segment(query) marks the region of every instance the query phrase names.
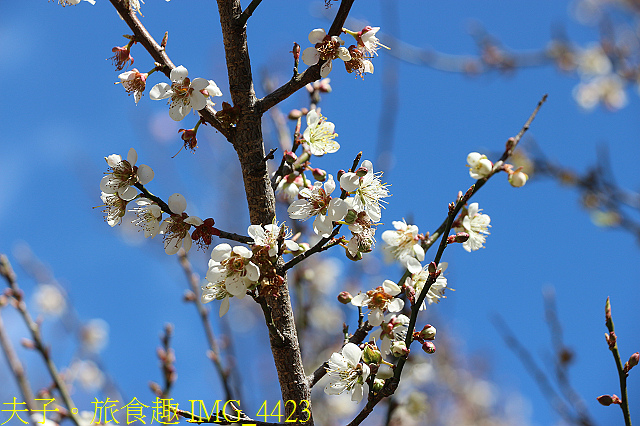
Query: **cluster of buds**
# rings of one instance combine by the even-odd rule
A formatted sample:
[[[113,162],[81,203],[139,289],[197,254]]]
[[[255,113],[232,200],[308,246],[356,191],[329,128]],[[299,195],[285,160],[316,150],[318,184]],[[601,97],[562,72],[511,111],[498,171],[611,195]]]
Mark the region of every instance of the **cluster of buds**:
[[[414,340],[418,341],[422,344],[422,348],[426,353],[431,354],[435,353],[436,347],[433,341],[436,336],[436,328],[430,324],[426,324],[420,332],[414,332],[413,336]]]
[[[499,162],[495,165],[488,159],[486,155],[475,152],[470,152],[467,157],[467,167],[469,167],[470,176],[474,179],[484,179],[490,176],[495,172],[499,170],[505,171],[508,175],[508,182],[514,187],[520,187],[524,186],[529,178],[527,174],[523,172],[523,166],[519,167],[514,170],[514,165]],[[512,137],[507,143],[507,149],[509,149],[509,143],[514,144]]]

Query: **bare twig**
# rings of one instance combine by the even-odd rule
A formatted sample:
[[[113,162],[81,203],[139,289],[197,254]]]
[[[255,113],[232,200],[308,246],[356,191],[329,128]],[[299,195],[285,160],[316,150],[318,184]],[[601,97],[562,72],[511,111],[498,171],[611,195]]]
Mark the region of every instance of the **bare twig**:
[[[252,0],[250,4],[247,7],[242,13],[238,19],[238,23],[241,27],[245,26],[247,21],[252,15],[255,10],[261,2],[263,0]]]
[[[6,255],[0,255],[0,273],[6,280],[11,291],[11,295],[16,301],[16,306],[29,330],[34,344],[34,348],[40,353],[51,376],[69,413],[68,415],[77,426],[80,426],[81,420],[77,414],[78,411],[70,396],[66,385],[59,373],[50,355],[49,348],[46,347],[42,339],[39,326],[32,318],[23,299],[23,294],[18,285],[16,280],[16,276]]]
[[[609,332],[607,336],[607,341],[614,358],[619,378],[621,397],[621,401],[620,406],[623,413],[625,424],[627,426],[631,426],[631,420],[628,402],[627,389],[627,381],[628,371],[625,371],[620,355],[617,344],[617,337],[615,333],[614,324],[612,319],[610,301],[608,296],[606,303],[605,311],[606,325]]]

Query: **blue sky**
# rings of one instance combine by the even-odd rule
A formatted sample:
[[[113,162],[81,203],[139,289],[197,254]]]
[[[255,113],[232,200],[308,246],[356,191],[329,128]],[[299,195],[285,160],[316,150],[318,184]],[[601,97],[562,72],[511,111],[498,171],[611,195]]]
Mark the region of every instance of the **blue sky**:
[[[0,125],[4,136],[0,175],[0,252],[11,254],[24,243],[49,267],[68,292],[80,319],[103,318],[110,323],[110,340],[102,361],[129,397],[151,399],[146,382],[160,379],[154,351],[164,322],[175,323],[178,377],[175,399],[205,398],[222,392],[210,364],[203,355],[202,331],[191,306],[180,302],[186,284],[177,261],[165,255],[159,242],[143,241],[126,227],[111,230],[95,207],[100,204],[98,183],[106,167],[102,157],[136,147],[140,162],[152,166],[156,175],[149,188],[165,198],[178,191],[187,197],[189,213],[214,218],[221,229],[243,233],[249,225],[233,150],[214,130],[204,127],[196,155],[185,152],[172,159],[180,144],[177,128],[194,126],[194,115],[177,124],[169,119],[165,102],[151,102],[147,92],[137,107],[116,82],[118,73],[107,59],[113,46],[125,44],[126,27],[106,0],[65,8],[44,2],[3,2],[0,20],[0,72],[4,80]],[[470,254],[455,246],[445,251],[450,286],[457,290],[420,320],[434,323],[440,332],[454,335],[464,355],[482,354],[490,367],[490,377],[505,394],[520,393],[531,402],[531,423],[545,425],[558,421],[536,386],[490,324],[490,316],[499,313],[536,358],[549,367],[550,341],[544,318],[542,290],[553,286],[566,342],[576,352],[572,380],[598,424],[620,424],[620,410],[598,406],[595,396],[619,392],[612,356],[604,345],[604,301],[610,295],[623,359],[639,349],[640,326],[637,266],[638,246],[631,234],[594,227],[576,192],[546,179],[532,179],[523,189],[510,188],[504,176],[497,176],[473,198],[491,218],[492,229],[485,249]],[[383,74],[393,63],[399,72],[397,122],[392,134],[393,162],[384,172],[393,194],[381,219],[389,229],[392,220],[411,218],[423,232],[436,229],[446,214],[447,203],[473,183],[465,167],[468,152],[500,153],[507,138],[517,133],[544,92],[550,95],[529,133],[548,157],[579,172],[598,161],[597,146],[608,145],[617,183],[636,189],[640,103],[636,89],[628,90],[628,106],[614,113],[599,107],[588,113],[580,109],[570,93],[579,80],[550,66],[521,70],[510,75],[490,74],[471,78],[398,61],[383,52],[375,59],[376,72],[360,81],[336,66],[331,74],[333,93],[323,96],[322,111],[336,126],[341,146],[339,153],[319,159],[315,164],[332,172],[347,168],[358,151],[374,161],[381,114],[387,114],[384,94],[391,86]],[[446,3],[409,1],[398,4],[398,39],[452,54],[476,54],[475,44],[467,31],[474,20],[509,47],[521,51],[545,47],[555,26],[562,25],[570,39],[583,46],[598,40],[597,28],[581,25],[569,17],[567,1],[534,2],[459,1]],[[214,79],[230,102],[217,10],[212,2],[149,0],[143,7],[143,22],[158,40],[169,30],[168,52],[174,63],[186,65],[191,75]],[[249,22],[249,44],[254,78],[267,73],[280,84],[291,76],[290,50],[294,41],[307,48],[309,30],[330,25],[319,13],[322,2],[264,1]],[[259,376],[271,363],[266,334],[239,329],[234,336],[236,347],[265,354],[260,358],[240,357],[244,377],[257,383],[251,404],[272,396],[277,387],[271,375]],[[353,6],[352,18],[384,27],[387,20],[388,1],[359,1]],[[44,326],[60,365],[73,357],[73,341],[67,337],[56,340],[55,323]],[[247,302],[231,319],[260,330],[260,313]],[[629,379],[632,416],[638,417],[640,381],[635,373]],[[26,354],[36,387],[48,384],[36,359]],[[154,66],[141,47],[134,46],[135,66],[145,72]],[[280,105],[284,112],[305,105],[306,95],[301,92]],[[370,272],[371,277],[397,279],[401,272],[393,267]],[[195,268],[202,274],[208,255],[198,251],[191,256]],[[22,286],[31,293],[35,283],[16,265]],[[18,319],[6,313],[16,340],[22,335]],[[265,139],[273,146],[272,126],[265,124]],[[2,364],[0,376],[12,383]],[[165,80],[154,74],[149,85]],[[89,400],[77,402],[88,409]],[[343,259],[341,250],[331,254]]]

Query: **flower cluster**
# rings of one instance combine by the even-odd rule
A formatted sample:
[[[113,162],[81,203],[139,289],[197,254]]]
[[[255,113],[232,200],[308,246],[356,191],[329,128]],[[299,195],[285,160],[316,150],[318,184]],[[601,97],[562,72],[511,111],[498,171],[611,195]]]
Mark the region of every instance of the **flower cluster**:
[[[191,81],[188,77],[188,71],[184,66],[179,66],[170,71],[171,84],[163,83],[156,84],[150,91],[149,95],[152,100],[170,99],[169,101],[170,107],[169,114],[172,119],[176,121],[180,121],[186,117],[193,108],[197,111],[205,108],[208,104],[215,105],[211,102],[210,97],[215,96],[222,96],[222,93],[214,81],[201,78],[196,78]]]
[[[420,262],[424,261],[425,253],[422,247],[421,242],[423,238],[419,233],[419,228],[415,225],[408,225],[405,220],[402,221],[392,221],[395,230],[387,230],[382,233],[382,239],[386,244],[385,249],[387,254],[394,259],[399,261],[412,273],[418,272],[422,267]]]
[[[335,125],[329,121],[315,110],[312,110],[307,113],[307,127],[303,134],[303,138],[307,142],[311,154],[317,156],[321,156],[327,153],[335,153],[341,147],[334,139],[339,135],[334,132]]]
[[[134,185],[139,184],[145,185],[153,179],[154,175],[153,170],[148,166],[144,165],[136,166],[137,158],[137,152],[132,147],[128,153],[126,161],[119,155],[113,154],[105,158],[111,172],[105,174],[100,183],[100,188],[102,192],[101,197],[105,207],[104,212],[106,215],[105,220],[113,227],[121,222],[121,218],[125,215],[127,203],[136,197],[138,193]]]
[[[429,288],[425,298],[428,304],[438,303],[440,298],[445,298],[444,293],[447,288],[447,280],[443,273],[447,268],[448,264],[445,262],[441,262],[438,266],[436,271],[433,273],[438,275],[435,280]],[[422,291],[429,278],[432,274],[429,270],[429,265],[424,267],[424,268],[408,277],[404,285],[409,288],[411,293],[418,297]],[[424,300],[418,310],[421,310],[427,309]]]

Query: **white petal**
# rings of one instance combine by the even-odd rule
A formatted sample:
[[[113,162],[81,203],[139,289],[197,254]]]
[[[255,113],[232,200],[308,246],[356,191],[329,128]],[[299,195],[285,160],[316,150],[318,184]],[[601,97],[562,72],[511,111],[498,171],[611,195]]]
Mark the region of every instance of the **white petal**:
[[[166,255],[173,255],[177,253],[179,249],[182,245],[182,240],[178,238],[171,238],[164,241]]]
[[[382,285],[385,292],[386,293],[391,295],[394,296],[398,295],[401,291],[401,288],[394,282],[390,280],[385,280]]]
[[[251,262],[249,262],[245,267],[245,271],[246,273],[245,278],[252,282],[256,282],[259,279],[260,275],[260,271],[258,266]]]
[[[310,205],[309,201],[305,200],[296,200],[291,204],[287,210],[290,218],[294,219],[303,220],[307,219],[310,216],[304,207]]]
[[[217,85],[213,80],[208,80],[209,84],[205,89],[210,96],[214,96],[218,97],[223,95],[221,91]]]
[[[150,182],[153,178],[154,177],[154,173],[151,167],[143,164],[138,167],[137,174],[139,182],[143,185],[145,185]]]
[[[333,225],[331,219],[324,215],[317,215],[315,221],[314,219],[313,228],[315,233],[324,237],[328,237],[332,233],[333,229]]]
[[[367,302],[368,304],[368,298],[366,294],[367,293],[359,293],[359,294],[352,298],[351,303],[352,305],[361,307],[366,305]]]
[[[338,57],[343,60],[346,61],[350,61],[351,59],[350,53],[349,52],[347,48],[343,47],[339,47],[338,50]]]
[[[181,65],[171,70],[170,75],[170,79],[175,82],[182,82],[188,75],[188,70],[183,66]]]
[[[246,293],[247,288],[242,278],[238,276],[233,276],[228,278],[225,282],[225,286],[229,294],[241,298],[243,298]]]
[[[183,247],[186,253],[188,253],[190,250],[191,249],[193,240],[192,241],[191,235],[187,233],[184,239],[183,240]]]
[[[172,213],[176,214],[180,214],[186,210],[187,203],[185,197],[178,193],[175,193],[169,197],[168,201],[168,205]]]
[[[413,274],[417,273],[421,271],[422,267],[419,261],[416,259],[410,256],[406,256],[401,259],[400,259],[409,272]],[[424,258],[424,253],[423,255],[423,260]]]
[[[303,51],[302,56],[301,56],[304,63],[308,66],[312,66],[317,64],[319,60],[320,56],[319,52],[318,51],[315,47],[308,47]]]
[[[172,103],[170,106],[169,114],[171,118],[175,121],[180,121],[185,118],[187,114],[191,111],[191,105],[184,105],[181,103]]]
[[[359,188],[360,179],[355,173],[351,172],[347,172],[341,176],[340,181],[341,188],[350,193],[354,191]]]
[[[117,190],[113,184],[114,180],[113,175],[109,174],[104,176],[101,180],[100,185],[100,190],[105,193],[108,194],[113,194],[117,192]]]
[[[138,195],[137,189],[135,187],[129,186],[128,187],[118,190],[118,194],[120,198],[126,201],[130,201]]]
[[[130,164],[132,167],[137,162],[137,158],[138,158],[136,150],[134,148],[130,148],[130,149],[127,156],[127,160]]]
[[[298,243],[294,241],[290,240],[285,240],[284,243],[285,246],[289,251],[296,252],[300,249],[300,247]]]
[[[390,312],[400,312],[404,306],[404,302],[403,300],[398,298],[395,298],[387,304],[387,310]]]
[[[352,343],[348,343],[343,347],[342,352],[343,356],[345,357],[352,367],[356,366],[360,361],[362,353],[360,349],[356,344]]]
[[[236,254],[242,257],[247,259],[252,257],[252,251],[246,247],[242,246],[235,246],[232,251]]]
[[[476,201],[476,203],[473,203],[468,206],[468,215],[471,219],[472,218],[478,213],[479,209],[479,205]]]
[[[230,306],[229,299],[229,295],[222,300],[220,307],[219,314],[220,318],[221,317],[225,315],[228,311]]]
[[[324,184],[324,189],[327,194],[331,194],[335,189],[336,185],[332,175],[330,174],[329,173],[327,180]]]
[[[231,250],[232,250],[230,245],[226,243],[222,243],[217,245],[212,251],[211,255],[211,259],[217,262],[221,262],[226,259],[230,257]]]
[[[382,311],[378,308],[375,308],[371,309],[368,315],[368,320],[369,324],[375,327],[381,325],[384,319]]]
[[[206,107],[207,103],[206,101],[207,97],[200,92],[199,91],[197,92],[193,92],[191,96],[190,95],[191,106],[197,111],[201,110]]]
[[[416,257],[420,262],[424,261],[425,255],[424,249],[422,247],[419,243],[415,243],[417,244],[414,244],[413,249],[414,254]]]
[[[321,66],[320,73],[321,78],[324,78],[331,72],[332,68],[332,61],[333,60],[329,59]]]
[[[308,37],[310,43],[315,45],[316,44],[322,42],[327,34],[326,33],[324,29],[320,28],[311,31]]]
[[[335,222],[344,219],[348,211],[349,207],[347,203],[343,200],[339,198],[335,198],[330,201],[328,206],[327,215],[328,219]]]
[[[149,93],[150,100],[159,100],[167,98],[172,95],[171,86],[166,83],[159,83],[152,87]]]
[[[201,226],[204,222],[203,220],[196,216],[189,216],[183,221],[186,223],[198,227],[196,226]]]

